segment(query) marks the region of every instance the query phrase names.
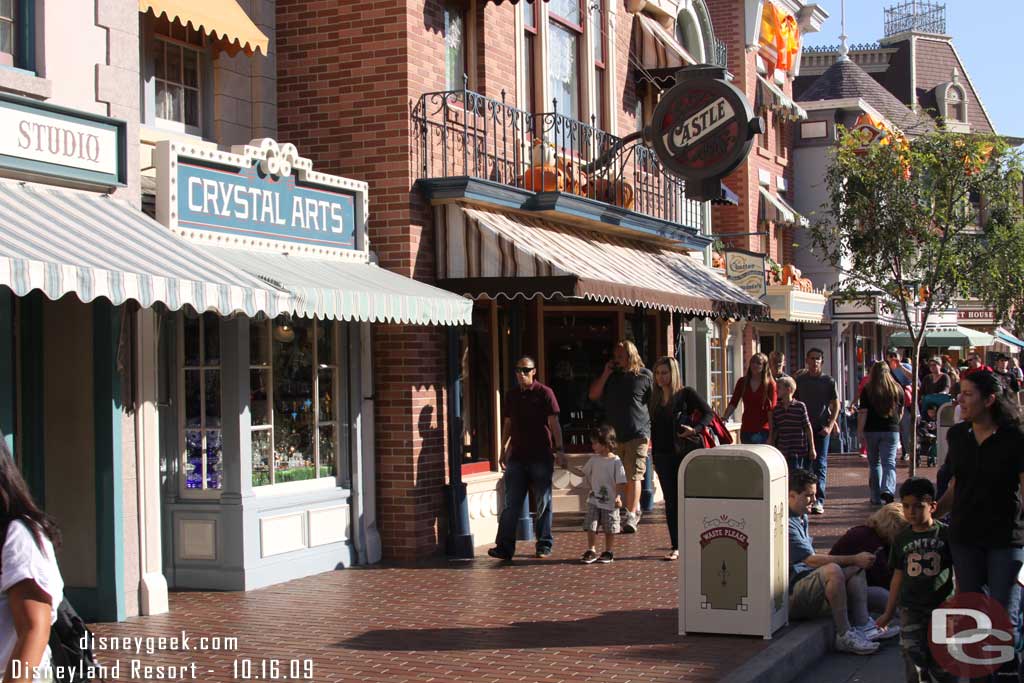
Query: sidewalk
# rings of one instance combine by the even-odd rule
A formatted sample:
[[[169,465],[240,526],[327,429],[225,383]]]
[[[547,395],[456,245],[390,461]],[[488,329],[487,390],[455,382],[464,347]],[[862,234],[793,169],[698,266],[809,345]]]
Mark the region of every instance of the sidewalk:
[[[415,566],[379,566],[332,572],[246,593],[173,592],[170,614],[92,626],[96,636],[172,637],[184,630],[192,640],[192,650],[134,654],[99,652],[103,664],[121,660],[121,679],[130,680],[130,664],[196,666],[196,680],[215,682],[239,680],[233,660],[252,659],[254,678],[261,675],[259,659],[281,659],[278,681],[288,678],[289,659],[313,659],[313,681],[394,682],[408,681],[718,681],[751,660],[769,665],[775,657],[767,649],[795,630],[792,625],[770,641],[742,636],[677,636],[677,564],[659,560],[669,546],[661,512],[646,517],[638,535],[620,535],[613,565],[579,565],[586,535],[574,524],[557,523],[553,558],[533,559],[532,544],[521,543],[515,563],[507,566],[483,556],[465,564],[438,560]],[[855,456],[834,456],[825,517],[811,517],[818,548],[826,549],[846,527],[861,522],[868,514],[865,460]],[[238,651],[199,651],[197,639],[202,636],[238,637]],[[822,640],[819,627],[804,625],[798,635]],[[169,680],[192,680],[190,671]]]

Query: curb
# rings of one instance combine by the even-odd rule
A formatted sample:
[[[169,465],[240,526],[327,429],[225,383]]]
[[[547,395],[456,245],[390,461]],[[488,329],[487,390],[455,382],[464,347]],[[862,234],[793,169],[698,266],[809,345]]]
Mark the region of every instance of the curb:
[[[834,626],[831,619],[821,619],[810,622],[802,622],[786,631],[779,637],[774,638],[769,646],[722,679],[720,683],[782,683],[794,680],[831,649],[834,638]]]

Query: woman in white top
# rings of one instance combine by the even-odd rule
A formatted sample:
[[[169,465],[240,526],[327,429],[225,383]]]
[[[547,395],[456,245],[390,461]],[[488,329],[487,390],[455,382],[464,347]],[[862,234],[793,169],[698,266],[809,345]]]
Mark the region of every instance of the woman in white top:
[[[35,503],[0,433],[0,532],[4,541],[0,557],[0,661],[3,667],[3,683],[38,683],[49,680],[50,654],[48,644],[51,626],[56,620],[57,610],[63,598],[63,582],[55,559],[54,546],[60,544],[60,534],[55,524]]]

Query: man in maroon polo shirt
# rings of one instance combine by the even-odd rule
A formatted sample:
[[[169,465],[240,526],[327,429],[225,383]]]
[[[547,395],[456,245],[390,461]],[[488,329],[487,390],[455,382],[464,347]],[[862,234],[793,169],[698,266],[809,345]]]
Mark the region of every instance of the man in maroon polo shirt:
[[[561,465],[564,460],[561,429],[558,419],[559,408],[555,395],[550,388],[536,380],[536,362],[526,355],[517,361],[515,368],[517,385],[505,395],[505,414],[502,431],[502,452],[499,462],[504,471],[504,507],[500,516],[495,546],[487,552],[492,557],[510,562],[515,553],[516,531],[527,491],[531,492],[536,508],[534,523],[537,557],[549,557],[553,545],[551,497],[553,470],[556,458]]]

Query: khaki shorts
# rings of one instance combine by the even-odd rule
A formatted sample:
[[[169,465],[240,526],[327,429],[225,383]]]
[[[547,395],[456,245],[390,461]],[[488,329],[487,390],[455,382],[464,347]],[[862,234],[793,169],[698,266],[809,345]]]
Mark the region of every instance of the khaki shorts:
[[[809,574],[800,579],[795,585],[790,596],[789,611],[789,617],[794,620],[800,620],[813,619],[831,614],[831,608],[826,598],[824,567],[819,567]]]
[[[627,441],[618,443],[614,452],[621,458],[628,480],[639,481],[644,479],[647,468],[648,454],[648,440],[645,436]]]

